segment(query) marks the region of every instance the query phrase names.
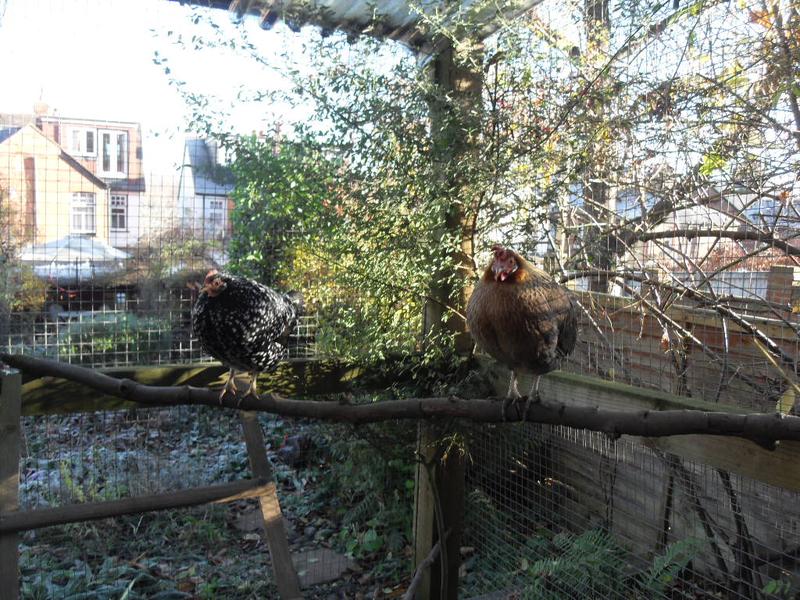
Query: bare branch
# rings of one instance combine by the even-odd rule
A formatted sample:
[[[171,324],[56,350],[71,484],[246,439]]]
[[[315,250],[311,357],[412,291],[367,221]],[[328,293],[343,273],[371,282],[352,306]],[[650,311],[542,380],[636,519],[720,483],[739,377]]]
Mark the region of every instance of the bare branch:
[[[0,358],[7,364],[36,376],[51,376],[78,382],[103,393],[148,405],[203,405],[273,413],[285,416],[354,423],[364,423],[403,419],[422,419],[454,417],[489,423],[527,421],[603,432],[615,437],[626,435],[649,437],[697,434],[743,437],[768,448],[773,440],[800,440],[800,417],[784,416],[780,414],[707,412],[698,410],[640,411],[624,411],[600,409],[596,407],[572,406],[561,403],[531,403],[527,416],[518,402],[503,418],[502,401],[490,398],[466,399],[450,397],[414,398],[357,405],[351,405],[330,401],[307,401],[287,399],[274,394],[265,394],[258,398],[250,396],[242,398],[237,406],[235,399],[225,400],[221,405],[217,391],[188,386],[174,387],[146,386],[127,379],[116,379],[89,369],[64,363],[18,355],[0,354]]]
[[[792,245],[782,239],[776,238],[771,234],[750,229],[740,230],[712,229],[687,228],[658,231],[630,232],[630,237],[639,241],[645,241],[668,238],[683,238],[690,239],[700,237],[721,237],[736,240],[750,240],[774,247],[791,256],[800,256],[800,248]]]
[[[441,549],[442,540],[439,540],[433,547],[430,552],[422,562],[418,566],[403,598],[403,600],[412,600],[415,596],[417,589],[422,582],[425,570],[432,566],[437,559]],[[445,542],[448,536],[449,538],[450,531],[448,530],[444,535]]]

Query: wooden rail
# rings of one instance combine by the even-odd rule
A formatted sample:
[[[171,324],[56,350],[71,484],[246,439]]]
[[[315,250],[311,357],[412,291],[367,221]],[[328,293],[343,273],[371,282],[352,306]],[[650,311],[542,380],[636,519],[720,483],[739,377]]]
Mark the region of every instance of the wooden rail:
[[[288,599],[302,598],[299,578],[292,561],[286,533],[283,522],[281,509],[274,483],[270,489],[258,496],[264,527],[263,536],[269,548],[276,584],[280,597]],[[240,417],[251,469],[255,476],[271,482],[274,476],[273,471],[265,450],[262,432],[255,413],[242,411]]]
[[[105,410],[136,408],[142,405],[110,395],[94,392],[87,394],[86,387],[76,382],[48,377],[35,377],[24,372],[22,414],[26,416],[53,414],[64,414]],[[280,394],[290,396],[337,393],[344,390],[363,373],[362,369],[332,361],[297,359],[281,363],[276,371],[259,375],[259,387]],[[143,367],[128,367],[97,369],[115,378],[128,379],[145,385],[166,386],[221,387],[228,370],[216,362],[199,365],[178,364]]]
[[[145,496],[132,497],[109,501],[74,504],[57,507],[16,512],[0,512],[0,534],[12,533],[63,524],[81,522],[140,513],[194,506],[211,503],[225,503],[240,499],[257,498],[275,491],[275,484],[262,479],[251,479],[209,486],[180,490]]]

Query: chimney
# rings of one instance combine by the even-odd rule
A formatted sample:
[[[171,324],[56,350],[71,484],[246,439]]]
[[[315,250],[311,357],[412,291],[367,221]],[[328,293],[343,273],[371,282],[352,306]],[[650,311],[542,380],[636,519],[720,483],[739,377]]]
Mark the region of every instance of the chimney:
[[[209,155],[212,166],[219,164],[218,159],[218,145],[216,140],[206,139],[205,142]]]
[[[48,104],[40,100],[35,102],[33,106],[34,115],[37,117],[47,116],[50,112],[50,108]]]

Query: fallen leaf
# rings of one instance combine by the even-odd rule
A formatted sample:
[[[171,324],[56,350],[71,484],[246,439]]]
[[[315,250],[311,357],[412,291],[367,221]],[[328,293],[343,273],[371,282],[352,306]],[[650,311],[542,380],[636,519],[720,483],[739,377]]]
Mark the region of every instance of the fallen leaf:
[[[777,412],[784,414],[789,414],[794,406],[796,399],[796,394],[794,388],[789,386],[779,398],[776,407]]]

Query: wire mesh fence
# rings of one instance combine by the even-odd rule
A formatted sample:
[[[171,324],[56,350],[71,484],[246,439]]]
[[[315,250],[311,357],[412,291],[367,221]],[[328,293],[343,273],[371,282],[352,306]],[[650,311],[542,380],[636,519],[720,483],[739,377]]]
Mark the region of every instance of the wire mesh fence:
[[[469,453],[464,598],[788,598],[796,595],[800,533],[798,529],[797,493],[658,451],[629,440],[612,441],[606,435],[564,428],[526,424],[522,426],[468,427]]]
[[[578,346],[563,368],[645,388],[762,411],[793,411],[800,303],[797,238],[796,125],[785,103],[771,100],[793,84],[763,65],[778,65],[776,36],[785,30],[755,3],[707,3],[671,14],[667,2],[646,16],[637,5],[602,42],[622,56],[613,85],[592,97],[584,83],[606,69],[591,55],[580,69],[582,33],[573,46],[546,32],[569,30],[555,3],[546,1],[522,29],[543,32],[525,48],[503,53],[503,40],[488,40],[499,56],[553,55],[534,88],[515,88],[514,62],[499,58],[484,71],[493,134],[506,128],[511,139],[550,145],[547,177],[522,161],[531,145],[510,148],[516,162],[491,166],[488,217],[475,239],[503,238],[570,285],[582,307]],[[233,184],[226,157],[213,139],[186,134],[178,172],[157,176],[147,162],[159,146],[147,146],[141,123],[64,114],[38,101],[29,114],[0,112],[0,348],[94,367],[139,366],[207,361],[192,334],[190,314],[206,270],[228,265],[235,242]],[[798,494],[627,440],[612,441],[599,434],[525,424],[521,426],[468,426],[469,471],[462,593],[463,597],[544,598],[788,598],[797,595]],[[264,420],[290,538],[306,582],[346,576],[344,587],[317,592],[351,597],[405,576],[409,565],[400,561],[377,583],[358,571],[357,560],[383,553],[405,560],[411,457],[397,432],[326,427],[315,432]],[[246,474],[247,464],[238,424],[222,411],[181,408],[26,418],[21,495],[24,508],[116,498],[223,481]],[[188,530],[206,533],[209,547],[178,570],[159,557],[130,575],[189,581],[191,567],[204,562],[232,568],[218,548],[231,521],[206,513],[187,513]],[[288,228],[262,232],[263,283],[282,285],[275,268],[294,232]],[[307,313],[291,336],[289,358],[317,358],[317,318]],[[251,523],[237,522],[241,550],[264,549]],[[74,539],[66,527],[48,540],[29,535],[24,544],[56,548]],[[264,579],[263,563],[247,563],[242,579]],[[309,498],[335,498],[328,512],[308,503]],[[562,144],[549,128],[556,122],[571,134]],[[345,216],[347,203],[333,199],[331,214]],[[661,18],[679,24],[665,33],[652,23]],[[649,26],[663,35],[626,39]],[[139,533],[137,522],[121,521],[114,527]],[[757,158],[734,155],[728,148],[744,146]],[[586,104],[590,113],[583,121],[570,119]],[[133,544],[130,561],[149,550]],[[547,107],[573,107],[562,118]],[[349,323],[353,315],[345,307],[336,314]],[[22,583],[34,586],[36,573],[27,572]],[[227,597],[242,597],[243,589],[225,589]],[[164,522],[152,521],[153,540]],[[610,124],[599,117],[604,112],[617,118]],[[607,140],[618,128],[628,136]],[[83,539],[102,536],[86,528]]]
[[[306,598],[347,598],[401,584],[398,580],[406,570],[411,491],[406,484],[413,468],[407,461],[414,439],[415,425],[398,423],[386,428],[321,425],[262,414],[259,420],[276,483],[289,547]],[[256,500],[240,500],[227,505],[175,510],[60,526],[24,533],[21,539],[22,597],[61,597],[80,592],[109,598],[120,584],[137,598],[170,592],[221,597],[278,597],[263,529],[263,517]],[[112,500],[222,483],[252,476],[238,418],[228,412],[205,407],[176,407],[28,417],[23,420],[20,497],[21,510]],[[377,558],[385,561],[386,574],[372,576],[367,569]],[[43,556],[51,556],[46,574],[42,572]],[[396,555],[394,562],[385,560],[385,552]]]
[[[186,141],[186,162],[178,176],[146,175],[143,166],[141,124],[55,117],[45,112],[26,115],[0,114],[0,212],[3,216],[3,282],[0,286],[0,333],[3,349],[92,366],[110,366],[187,362],[205,359],[191,330],[191,310],[206,271],[225,267],[229,261],[232,209],[232,184],[218,184],[208,173],[216,168],[217,180],[226,181],[230,168],[220,163],[213,142],[190,137]],[[303,314],[290,342],[290,357],[314,356],[313,335],[315,317]],[[265,232],[262,246],[266,256],[276,258],[290,231]],[[261,277],[265,285],[277,284],[268,277]]]
[[[563,365],[566,370],[593,375],[645,388],[655,389],[711,402],[721,402],[761,411],[773,411],[791,386],[791,380],[765,347],[768,339],[788,357],[798,356],[798,337],[796,328],[773,316],[750,315],[746,319],[748,327],[740,327],[714,310],[689,302],[676,302],[656,315],[639,300],[617,296],[578,292],[576,296],[582,308],[579,314],[581,335],[574,353]],[[784,278],[794,276],[792,267],[787,271],[780,268],[761,275],[772,278],[780,289],[792,289]],[[756,330],[765,336],[760,341],[751,333]],[[791,403],[782,410],[792,409]]]
[[[231,481],[250,474],[240,423],[224,411],[195,407],[104,411],[23,417],[23,442],[21,466],[20,505],[25,509],[92,501],[113,500],[133,496],[140,496]]]

